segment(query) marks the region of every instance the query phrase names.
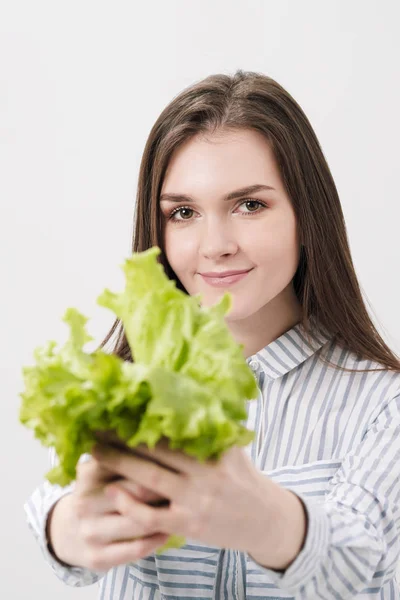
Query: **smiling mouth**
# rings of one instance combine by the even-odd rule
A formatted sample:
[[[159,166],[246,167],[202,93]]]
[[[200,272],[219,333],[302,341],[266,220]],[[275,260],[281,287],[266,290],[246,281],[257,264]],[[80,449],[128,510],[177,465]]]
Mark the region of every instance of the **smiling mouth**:
[[[231,285],[240,281],[246,277],[253,269],[246,269],[248,270],[236,271],[228,271],[220,273],[198,273],[203,279],[206,283],[214,287],[225,287]]]

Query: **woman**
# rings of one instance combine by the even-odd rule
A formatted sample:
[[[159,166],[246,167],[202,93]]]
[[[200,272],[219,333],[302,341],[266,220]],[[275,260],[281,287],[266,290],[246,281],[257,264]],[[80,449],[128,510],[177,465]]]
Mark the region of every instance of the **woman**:
[[[29,523],[55,573],[73,587],[100,581],[102,599],[152,598],[398,598],[400,593],[394,576],[399,559],[400,429],[400,362],[376,331],[364,304],[350,254],[343,215],[335,185],[314,132],[300,107],[278,83],[260,74],[238,71],[234,76],[213,75],[183,91],[165,108],[151,131],[142,160],[138,186],[133,251],[142,251],[156,244],[162,248],[161,259],[167,273],[188,294],[200,294],[204,305],[211,305],[227,290],[233,295],[233,307],[227,318],[228,327],[242,347],[259,385],[258,401],[248,403],[248,427],[257,431],[255,440],[247,449],[232,448],[219,463],[201,464],[161,443],[152,451],[140,446],[134,454],[101,446],[79,466],[77,481],[65,490],[44,482],[25,504]],[[117,336],[112,350],[125,360],[132,360],[124,333],[117,320],[104,343]],[[159,554],[155,552],[172,533],[187,536],[186,546]]]

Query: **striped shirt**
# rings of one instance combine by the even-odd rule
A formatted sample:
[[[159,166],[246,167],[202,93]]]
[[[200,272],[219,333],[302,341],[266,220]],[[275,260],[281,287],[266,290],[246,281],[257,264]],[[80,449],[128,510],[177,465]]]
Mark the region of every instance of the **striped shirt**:
[[[259,391],[258,399],[247,402],[247,427],[256,431],[255,440],[245,449],[255,466],[267,476],[298,495],[307,509],[308,527],[304,546],[295,560],[283,573],[259,566],[247,553],[204,545],[190,538],[182,548],[169,550],[158,556],[154,553],[133,563],[111,569],[106,573],[62,566],[48,553],[45,535],[46,517],[53,504],[73,487],[61,488],[45,482],[36,489],[25,504],[27,519],[47,561],[57,576],[71,586],[82,586],[98,582],[100,600],[163,600],[170,599],[259,600],[284,598],[315,599],[400,599],[400,589],[396,579],[396,571],[400,558],[400,374],[388,371],[366,372],[346,372],[324,365],[320,355],[343,367],[359,370],[381,366],[357,356],[315,330],[310,345],[306,340],[300,322],[247,360],[257,379]]]

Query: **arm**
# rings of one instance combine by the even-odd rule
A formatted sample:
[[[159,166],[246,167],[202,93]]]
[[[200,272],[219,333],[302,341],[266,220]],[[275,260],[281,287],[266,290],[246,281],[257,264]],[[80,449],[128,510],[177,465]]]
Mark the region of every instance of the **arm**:
[[[266,568],[257,561],[263,558],[259,552],[256,560],[250,555],[254,566],[266,573],[277,586],[295,596],[344,599],[353,597],[368,587],[380,588],[395,577],[400,555],[400,394],[386,403],[379,415],[369,427],[359,445],[344,458],[341,466],[330,481],[328,493],[321,504],[312,503],[305,495],[297,494],[306,509],[308,525],[303,547],[285,571],[279,572]]]

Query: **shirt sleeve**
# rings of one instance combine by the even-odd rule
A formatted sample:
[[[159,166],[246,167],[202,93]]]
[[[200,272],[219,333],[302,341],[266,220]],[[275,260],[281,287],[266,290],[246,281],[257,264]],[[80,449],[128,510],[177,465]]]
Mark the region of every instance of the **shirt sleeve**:
[[[46,534],[46,526],[48,516],[53,506],[64,496],[72,492],[74,483],[64,487],[50,484],[46,479],[42,484],[37,487],[27,501],[24,506],[25,513],[28,526],[38,543],[45,560],[49,565],[58,578],[68,585],[75,587],[90,585],[96,582],[103,577],[105,573],[77,567],[67,566],[56,559],[50,551]],[[50,451],[50,462],[52,467],[57,464],[57,458],[53,447]],[[83,455],[80,460],[83,462],[89,458],[89,455]]]
[[[305,542],[302,549],[292,564],[285,571],[280,572],[265,568],[248,555],[253,566],[267,574],[276,586],[298,598],[345,599],[352,598],[364,590],[377,592],[389,581],[395,578],[400,556],[400,394],[388,401],[355,449],[345,457],[340,468],[331,479],[325,501],[319,504],[312,503],[307,496],[297,493],[307,511],[308,527]]]

